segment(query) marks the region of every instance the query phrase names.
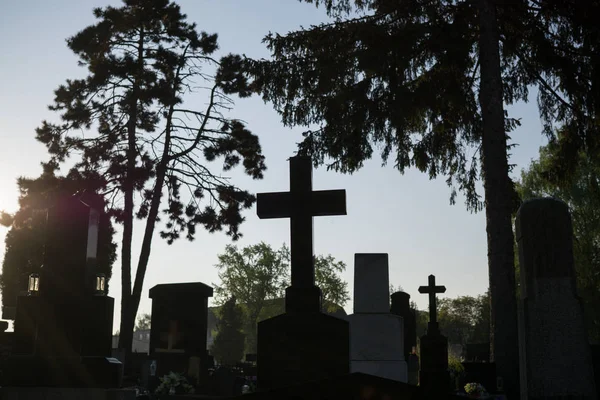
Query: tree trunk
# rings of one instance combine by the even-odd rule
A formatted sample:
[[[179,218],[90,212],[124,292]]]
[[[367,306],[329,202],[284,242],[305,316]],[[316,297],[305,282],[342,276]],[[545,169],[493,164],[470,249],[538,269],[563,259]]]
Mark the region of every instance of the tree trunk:
[[[133,231],[134,185],[135,178],[134,173],[136,162],[137,153],[136,144],[137,113],[139,90],[139,76],[143,70],[144,32],[142,26],[140,33],[138,44],[138,66],[135,72],[136,76],[132,90],[131,108],[129,112],[128,129],[127,168],[123,186],[124,197],[122,249],[121,256],[122,289],[120,333],[118,347],[125,350],[125,357],[131,352],[137,307],[132,307],[131,300],[132,289],[131,282],[131,258]]]
[[[496,10],[493,0],[480,0],[479,8],[480,28],[479,49],[481,84],[479,96],[483,123],[482,151],[481,158],[484,183],[491,308],[490,338],[491,344],[491,361],[496,362],[497,376],[502,378],[508,398],[519,398],[519,369],[517,319],[514,261],[514,242],[511,219],[512,213],[512,187],[509,175],[506,134],[504,127],[504,116],[499,47],[499,39]]]

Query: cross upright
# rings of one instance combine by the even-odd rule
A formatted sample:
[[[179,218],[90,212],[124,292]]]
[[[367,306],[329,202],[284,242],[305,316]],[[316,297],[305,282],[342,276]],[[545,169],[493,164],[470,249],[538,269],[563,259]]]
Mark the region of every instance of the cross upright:
[[[296,156],[290,158],[290,192],[261,193],[257,194],[257,216],[262,219],[283,218],[290,218],[291,232],[290,244],[291,256],[291,289],[308,290],[314,288],[313,232],[313,217],[320,216],[346,215],[346,201],[345,190],[312,191],[312,163],[310,157]],[[286,310],[288,300],[286,295]]]
[[[420,286],[418,290],[421,293],[428,293],[429,295],[430,324],[434,327],[437,323],[437,316],[436,293],[444,293],[446,290],[445,286],[436,286],[435,281],[435,275],[429,275],[428,280],[428,286]]]

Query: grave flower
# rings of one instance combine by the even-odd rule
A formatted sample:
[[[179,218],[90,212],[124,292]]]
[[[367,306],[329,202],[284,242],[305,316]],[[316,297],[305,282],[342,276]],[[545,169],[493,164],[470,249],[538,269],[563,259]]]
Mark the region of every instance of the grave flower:
[[[179,373],[171,372],[167,375],[163,376],[160,380],[160,385],[156,388],[155,392],[158,394],[190,394],[194,392],[193,386],[189,383],[184,375]]]
[[[483,396],[486,392],[484,387],[481,384],[477,383],[467,383],[464,388],[466,393],[470,396],[475,397],[479,397]]]

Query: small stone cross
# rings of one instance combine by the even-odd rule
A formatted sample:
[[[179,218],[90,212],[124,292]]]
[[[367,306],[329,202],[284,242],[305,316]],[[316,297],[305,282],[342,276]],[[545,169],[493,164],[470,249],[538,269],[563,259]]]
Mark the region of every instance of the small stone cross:
[[[437,323],[437,316],[436,293],[444,293],[446,290],[445,286],[436,286],[435,281],[435,275],[429,275],[428,280],[428,286],[420,286],[418,290],[421,293],[425,293],[429,294],[429,304],[430,322],[433,326]]]

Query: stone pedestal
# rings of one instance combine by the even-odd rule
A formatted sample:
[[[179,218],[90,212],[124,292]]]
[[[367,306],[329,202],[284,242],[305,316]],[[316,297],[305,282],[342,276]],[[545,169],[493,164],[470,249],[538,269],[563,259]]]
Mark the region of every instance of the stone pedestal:
[[[350,344],[351,372],[360,372],[407,383],[407,366],[403,352],[403,321],[401,317],[390,313],[388,266],[388,254],[355,254],[354,301],[354,314],[347,316],[350,326]]]
[[[572,250],[572,226],[567,204],[554,199],[546,198],[525,202],[518,211],[516,222],[516,238],[518,243],[521,274],[520,337],[521,399],[534,399],[566,397],[582,399],[597,399],[590,348],[587,340],[581,303],[577,295]]]
[[[263,321],[258,324],[258,341],[257,372],[258,386],[261,390],[277,388],[313,381],[336,377],[349,373],[349,327],[347,321],[317,312],[287,313]]]
[[[447,338],[440,333],[436,324],[429,323],[428,333],[421,337],[420,346],[420,356],[421,368],[419,374],[419,382],[425,393],[431,398],[438,396],[444,396],[448,394],[450,387],[448,368],[448,343]]]

